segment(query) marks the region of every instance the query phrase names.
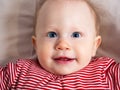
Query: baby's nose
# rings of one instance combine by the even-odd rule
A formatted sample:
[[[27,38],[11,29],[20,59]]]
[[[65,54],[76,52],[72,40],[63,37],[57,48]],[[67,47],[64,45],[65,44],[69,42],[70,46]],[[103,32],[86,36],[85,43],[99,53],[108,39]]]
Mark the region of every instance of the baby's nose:
[[[55,50],[70,50],[71,48],[69,44],[66,40],[59,40],[57,43],[55,48],[57,49]]]

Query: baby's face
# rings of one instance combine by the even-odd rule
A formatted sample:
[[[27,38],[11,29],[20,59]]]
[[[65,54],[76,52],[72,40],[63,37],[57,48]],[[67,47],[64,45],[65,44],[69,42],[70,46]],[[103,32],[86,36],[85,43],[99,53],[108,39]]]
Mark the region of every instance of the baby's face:
[[[100,37],[96,37],[95,22],[94,17],[89,8],[84,2],[79,1],[70,1],[54,0],[53,2],[49,2],[52,0],[48,0],[44,5],[40,11],[39,13],[36,29],[36,37],[33,37],[33,43],[35,47],[38,57],[40,65],[46,70],[50,72],[55,74],[64,75],[72,73],[77,71],[83,68],[88,65],[91,59],[91,57],[95,55],[97,47],[98,47],[100,41]]]

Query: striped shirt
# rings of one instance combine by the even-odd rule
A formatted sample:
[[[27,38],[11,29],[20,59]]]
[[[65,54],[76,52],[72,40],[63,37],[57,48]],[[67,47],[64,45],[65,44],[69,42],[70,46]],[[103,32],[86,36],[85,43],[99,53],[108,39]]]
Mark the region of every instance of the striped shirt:
[[[37,60],[23,60],[19,59],[16,64],[14,63],[10,63],[5,67],[0,68],[0,90],[60,90],[60,89],[64,90],[68,89],[67,90],[73,89],[72,90],[80,89],[78,90],[120,90],[120,64],[115,62],[114,60],[106,57],[99,57],[101,58],[96,58],[92,60],[89,64],[89,65],[82,69],[77,72],[67,75],[60,75],[62,76],[55,75],[46,71],[43,69],[42,69]]]

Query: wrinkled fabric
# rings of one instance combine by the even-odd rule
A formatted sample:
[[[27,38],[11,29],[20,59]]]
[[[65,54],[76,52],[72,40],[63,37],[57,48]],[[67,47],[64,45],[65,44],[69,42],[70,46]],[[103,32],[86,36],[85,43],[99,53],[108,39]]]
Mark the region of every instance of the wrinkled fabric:
[[[105,57],[99,57],[101,58],[96,58],[92,60],[89,64],[89,65],[82,69],[77,72],[67,75],[55,75],[44,70],[39,64],[37,60],[19,60],[16,64],[12,63],[9,63],[6,67],[0,68],[0,90],[64,90],[72,90],[95,90],[120,90],[120,64],[116,63],[113,59]]]

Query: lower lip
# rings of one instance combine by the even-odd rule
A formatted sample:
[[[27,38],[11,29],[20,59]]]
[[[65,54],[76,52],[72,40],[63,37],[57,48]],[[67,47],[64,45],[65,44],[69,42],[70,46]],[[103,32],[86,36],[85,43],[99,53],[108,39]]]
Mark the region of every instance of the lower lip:
[[[66,60],[62,59],[64,60],[60,59],[58,60],[56,60],[54,61],[60,64],[68,64],[74,61],[73,59],[71,60]]]

